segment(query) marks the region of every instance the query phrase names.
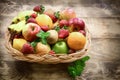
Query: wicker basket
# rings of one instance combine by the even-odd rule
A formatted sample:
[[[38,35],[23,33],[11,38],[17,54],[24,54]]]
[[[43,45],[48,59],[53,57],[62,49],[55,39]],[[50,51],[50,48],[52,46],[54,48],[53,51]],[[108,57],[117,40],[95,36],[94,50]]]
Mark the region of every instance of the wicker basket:
[[[85,47],[81,50],[74,52],[76,53],[68,54],[52,54],[54,55],[48,54],[43,55],[35,54],[31,54],[25,55],[19,51],[13,48],[10,41],[10,36],[11,36],[9,31],[6,32],[6,43],[5,44],[8,51],[15,59],[29,62],[35,62],[45,64],[52,64],[63,63],[67,63],[72,62],[81,58],[87,55],[88,50],[90,46],[91,40],[90,34],[87,28],[87,26],[85,30],[86,30],[86,37],[87,41]]]

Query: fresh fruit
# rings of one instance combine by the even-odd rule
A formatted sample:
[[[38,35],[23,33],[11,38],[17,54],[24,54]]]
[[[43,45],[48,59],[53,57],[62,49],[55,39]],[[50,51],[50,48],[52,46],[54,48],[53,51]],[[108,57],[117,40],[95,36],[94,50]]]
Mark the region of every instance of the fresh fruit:
[[[67,37],[68,37],[69,33],[69,31],[64,29],[60,29],[58,33],[58,37],[61,39],[63,39]]]
[[[34,13],[30,15],[30,17],[35,18],[38,16],[36,15],[38,14]]]
[[[27,23],[36,23],[37,24],[36,20],[34,19],[36,18],[29,18],[27,21]]]
[[[67,42],[61,41],[57,42],[55,44],[52,48],[53,51],[57,54],[67,54],[68,52],[68,47],[66,43]]]
[[[20,33],[23,29],[25,26],[25,20],[21,21],[16,24],[12,24],[7,28],[11,31],[14,31],[18,33]]]
[[[14,35],[14,38],[23,38],[22,33],[18,33]]]
[[[46,32],[47,31],[49,30],[48,26],[41,26],[41,29]]]
[[[57,42],[58,38],[58,34],[57,31],[53,30],[50,30],[46,32],[49,32],[50,34],[47,39],[47,41],[49,44],[53,44]]]
[[[28,43],[25,43],[22,48],[21,51],[22,53],[27,54],[33,53],[34,51],[33,47]]]
[[[83,30],[78,31],[81,33],[85,36],[86,36],[86,32]]]
[[[24,11],[19,13],[18,16],[14,17],[11,24],[8,28],[9,31],[11,36],[10,39],[12,41],[13,45],[14,48],[22,52],[23,54],[38,53],[38,55],[48,54],[70,54],[74,53],[78,50],[80,50],[84,48],[86,41],[86,37],[85,24],[83,20],[77,17],[76,18],[76,14],[74,10],[70,8],[67,8],[61,11],[55,11],[51,9],[49,9],[45,10],[45,7],[41,5],[37,5],[39,6],[35,6],[32,11]],[[19,40],[19,39],[23,39],[24,40]],[[52,47],[52,51],[51,49]]]
[[[20,12],[17,17],[17,20],[18,18],[21,22],[21,20],[25,20],[25,16],[29,16],[34,13],[36,12],[32,11],[22,11],[24,12]]]
[[[37,22],[39,26],[48,26],[50,30],[51,29],[54,28],[52,20],[48,15],[44,14],[41,14],[37,16],[36,19]]]
[[[44,12],[45,8],[43,5],[38,6],[40,5],[36,6],[33,8],[33,11],[37,12],[41,14]]]
[[[57,20],[57,16],[56,18],[55,13],[52,9],[49,9],[45,11],[44,14],[48,15],[52,20],[54,24]]]
[[[69,24],[67,20],[61,20],[59,23],[60,27],[62,28],[64,26],[69,26]]]
[[[74,10],[70,8],[68,8],[64,9],[64,10],[60,12],[60,19],[64,19],[68,20],[72,18],[75,18],[76,16],[76,14]]]
[[[24,12],[20,12],[17,16],[13,18],[12,23],[13,24],[15,24],[23,20],[25,20],[26,15],[27,16],[31,16],[30,15],[36,12],[32,11],[22,11]]]
[[[75,50],[71,49],[69,49],[68,53],[70,54],[75,53]]]
[[[20,51],[25,43],[27,43],[27,41],[26,40],[21,38],[17,39],[15,39],[17,38],[13,39],[13,48],[14,48]]]
[[[12,23],[13,24],[15,24],[19,22],[20,21],[17,16],[13,18]]]
[[[69,20],[69,26],[73,27],[73,31],[76,30],[76,31],[83,30],[84,30],[85,26],[85,24],[83,20],[79,18],[73,18]]]
[[[49,45],[47,45],[49,44],[45,45],[40,42],[38,43],[37,44],[35,48],[36,53],[41,55],[46,54],[48,54],[50,50],[51,50]]]
[[[50,53],[48,54],[52,54],[51,55],[56,53],[52,50],[48,52]]]
[[[26,40],[31,42],[32,41],[36,39],[36,34],[39,33],[40,29],[41,30],[40,26],[34,23],[30,23],[26,24],[26,25],[22,31],[22,34]]]
[[[85,37],[82,33],[78,32],[74,32],[70,33],[69,37],[68,35],[67,43],[70,48],[74,50],[80,50],[84,48],[86,42],[86,38]]]

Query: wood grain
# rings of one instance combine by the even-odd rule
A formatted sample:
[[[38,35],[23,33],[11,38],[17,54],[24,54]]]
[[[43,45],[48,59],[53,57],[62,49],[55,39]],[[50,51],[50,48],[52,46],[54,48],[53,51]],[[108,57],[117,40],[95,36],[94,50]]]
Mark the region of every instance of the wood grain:
[[[87,63],[84,71],[82,75],[77,78],[77,80],[119,80],[120,78],[120,51],[120,5],[119,7],[120,0],[53,0],[4,0],[0,0],[0,80],[74,80],[68,75],[67,70],[67,64],[46,65],[41,64],[24,62],[16,60],[9,54],[7,52],[4,45],[5,43],[5,39],[4,35],[7,28],[11,22],[11,19],[18,14],[18,12],[25,10],[30,10],[36,5],[43,4],[47,8],[52,8],[57,11],[57,10],[61,10],[65,8],[66,7],[72,7],[76,12],[78,16],[84,20],[87,26],[91,33],[92,37],[92,41],[91,48],[89,52],[89,55],[91,58]]]

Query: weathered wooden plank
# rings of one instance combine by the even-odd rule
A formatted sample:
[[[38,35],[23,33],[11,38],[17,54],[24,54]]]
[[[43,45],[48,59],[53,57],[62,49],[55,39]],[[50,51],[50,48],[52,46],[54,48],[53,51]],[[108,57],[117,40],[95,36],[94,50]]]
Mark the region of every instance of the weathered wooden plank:
[[[0,5],[1,6],[0,13],[3,15],[14,15],[18,13],[18,11],[28,10],[33,8],[36,4],[37,5],[39,4],[37,3],[45,5],[46,8],[51,8],[55,10],[59,10],[63,9],[67,7],[72,7],[76,12],[79,16],[80,17],[120,17],[120,8],[119,3],[118,5],[119,0],[113,0],[115,1],[109,0],[86,0],[88,1],[80,0],[73,1],[71,0],[63,0],[59,1],[59,0],[54,1],[50,0],[49,1],[45,0],[30,0],[32,1],[27,0],[23,1],[25,0],[20,1],[16,0],[18,1],[15,0],[15,1],[8,0],[8,2],[1,2]],[[64,2],[64,6],[63,4]]]

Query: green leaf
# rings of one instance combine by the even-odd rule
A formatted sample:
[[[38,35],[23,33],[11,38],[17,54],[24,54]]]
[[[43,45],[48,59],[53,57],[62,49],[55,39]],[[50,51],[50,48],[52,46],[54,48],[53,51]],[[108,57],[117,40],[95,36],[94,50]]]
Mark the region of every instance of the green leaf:
[[[45,32],[41,30],[38,34],[35,35],[40,38],[42,43],[45,44],[47,44],[47,37],[51,34],[49,32]]]
[[[90,59],[90,57],[88,56],[86,56],[81,59],[83,62],[84,62]]]
[[[69,65],[68,70],[69,74],[73,77],[77,76],[76,71],[76,69],[74,67],[70,66]]]
[[[60,27],[59,26],[55,26],[55,30],[58,32],[60,29]]]
[[[37,42],[31,42],[31,46],[35,48],[37,44]]]
[[[25,19],[26,21],[31,17],[27,15],[26,17],[25,15]]]
[[[55,17],[58,18],[60,17],[60,12],[58,11],[54,13]]]
[[[63,26],[64,29],[68,29],[68,27],[67,26]]]
[[[45,11],[45,7],[42,5],[40,5],[41,9],[41,13],[40,11],[41,14]]]
[[[37,39],[32,42],[31,41],[31,45],[34,49],[39,41],[40,43],[40,39],[39,38]]]
[[[81,59],[75,61],[68,66],[68,71],[71,76],[74,77],[81,75],[83,71],[85,66],[85,62],[91,58],[88,56],[86,56]]]

